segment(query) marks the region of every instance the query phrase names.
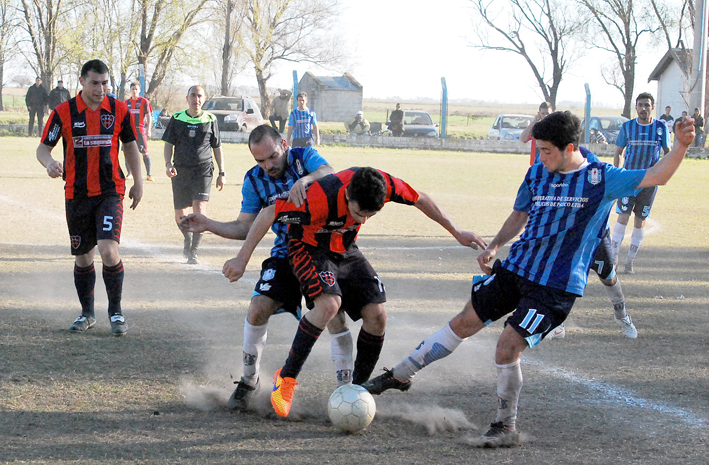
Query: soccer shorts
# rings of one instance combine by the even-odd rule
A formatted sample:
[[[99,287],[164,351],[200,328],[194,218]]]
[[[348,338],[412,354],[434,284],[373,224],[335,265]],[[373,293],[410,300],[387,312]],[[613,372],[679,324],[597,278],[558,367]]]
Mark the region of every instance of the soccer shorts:
[[[311,136],[307,138],[294,138],[292,142],[292,147],[309,147],[314,145],[314,140]]]
[[[507,270],[502,267],[498,259],[493,266],[493,274],[486,279],[474,283],[471,293],[472,305],[479,318],[487,325],[512,312],[504,324],[511,325],[527,342],[530,347],[535,347],[553,329],[565,321],[574,303],[577,296],[567,292],[540,285]]]
[[[590,268],[597,273],[600,278],[605,280],[612,279],[615,274],[615,267],[612,259],[611,248],[610,230],[607,228],[603,237],[597,248],[593,261]]]
[[[633,212],[637,217],[641,217],[643,220],[649,217],[652,206],[657,190],[657,186],[641,189],[637,196],[631,197],[625,197],[618,200],[616,207],[616,213],[621,214]]]
[[[283,305],[275,314],[287,312],[293,314],[299,321],[301,317],[301,308],[302,296],[299,282],[293,273],[287,258],[270,257],[262,263],[262,268],[259,281],[256,284],[253,296],[259,295],[267,297]]]
[[[148,151],[147,140],[147,133],[138,131],[137,134],[137,145],[140,153],[147,157],[149,157]]]
[[[312,309],[316,298],[322,294],[329,294],[341,296],[342,301],[340,310],[346,312],[355,322],[361,318],[361,310],[366,304],[387,302],[385,288],[372,266],[354,244],[344,255],[330,252],[291,238],[289,242],[289,262],[298,280],[308,308]]]
[[[177,210],[187,208],[192,206],[194,201],[208,201],[210,193],[214,167],[212,163],[204,163],[204,164],[188,166],[176,166],[177,176],[172,178],[172,184],[174,207]]]
[[[106,239],[113,240],[120,243],[123,211],[123,196],[116,194],[91,197],[83,197],[72,199],[66,199],[65,204],[67,222],[71,243],[71,255],[83,255],[89,252],[97,245],[97,241]]]

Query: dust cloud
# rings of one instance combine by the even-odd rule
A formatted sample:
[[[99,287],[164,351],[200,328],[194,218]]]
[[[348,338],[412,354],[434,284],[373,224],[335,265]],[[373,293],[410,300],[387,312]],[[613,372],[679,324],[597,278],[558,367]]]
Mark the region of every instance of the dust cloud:
[[[398,419],[423,426],[429,435],[433,435],[442,432],[456,432],[462,430],[477,429],[477,426],[470,422],[462,411],[455,409],[445,408],[433,405],[428,406],[414,405],[403,403],[394,403],[381,406],[377,411],[376,416],[385,419]]]

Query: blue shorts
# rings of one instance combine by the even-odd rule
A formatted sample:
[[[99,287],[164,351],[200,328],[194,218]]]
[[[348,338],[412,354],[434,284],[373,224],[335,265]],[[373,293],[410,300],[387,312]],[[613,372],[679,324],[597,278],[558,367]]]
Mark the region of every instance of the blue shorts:
[[[276,313],[282,313],[287,312],[292,314],[296,319],[300,320],[301,316],[301,311],[302,295],[300,291],[300,285],[297,279],[293,273],[287,258],[271,257],[263,261],[260,278],[255,287],[253,296],[261,295],[269,298],[283,305]]]
[[[601,279],[607,280],[608,279],[612,279],[615,275],[615,264],[612,259],[611,248],[610,230],[606,229],[604,236],[597,249],[591,266],[591,270],[595,271]]]
[[[636,217],[640,217],[644,220],[649,217],[652,206],[657,190],[657,186],[641,189],[637,196],[629,197],[625,197],[618,200],[616,207],[616,213],[621,214],[633,212]]]
[[[530,348],[536,345],[552,330],[565,321],[574,303],[577,296],[567,292],[540,285],[507,270],[501,267],[501,263],[498,259],[493,266],[493,274],[485,279],[474,279],[471,294],[472,305],[479,318],[487,325],[512,312],[504,324],[511,325],[527,342]]]

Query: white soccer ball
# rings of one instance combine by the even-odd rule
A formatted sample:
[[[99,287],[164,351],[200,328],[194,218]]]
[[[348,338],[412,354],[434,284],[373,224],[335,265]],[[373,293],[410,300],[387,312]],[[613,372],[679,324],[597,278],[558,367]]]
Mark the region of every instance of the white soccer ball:
[[[330,419],[335,426],[341,430],[349,432],[356,432],[365,429],[371,422],[375,416],[376,406],[373,396],[362,386],[349,384],[338,387],[329,398],[328,409],[328,414]]]

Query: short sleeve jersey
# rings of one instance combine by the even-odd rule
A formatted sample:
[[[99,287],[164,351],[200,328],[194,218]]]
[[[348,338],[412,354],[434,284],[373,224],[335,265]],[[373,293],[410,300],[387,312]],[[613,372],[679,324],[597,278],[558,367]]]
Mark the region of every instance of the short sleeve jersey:
[[[345,193],[355,172],[359,169],[355,167],[323,177],[309,186],[306,201],[299,207],[280,199],[276,201],[276,222],[289,225],[289,237],[334,253],[345,254],[353,245],[361,225],[351,216],[345,197]],[[380,170],[388,186],[384,203],[391,201],[412,206],[418,201],[419,193],[403,181]]]
[[[185,110],[174,113],[171,118],[163,135],[162,140],[174,146],[173,165],[177,167],[182,166],[193,166],[212,162],[212,149],[221,146],[220,134],[216,116],[211,113],[204,111],[198,116],[192,117]]]
[[[261,209],[276,203],[276,199],[287,199],[290,190],[299,179],[315,171],[323,165],[327,165],[327,161],[313,147],[291,148],[287,154],[287,167],[282,177],[274,180],[262,169],[258,165],[249,170],[245,175],[242,190],[242,197],[241,212],[257,214]],[[276,235],[274,246],[271,250],[271,256],[283,258],[287,257],[288,225],[275,222],[271,229]]]
[[[114,194],[125,195],[125,180],[119,165],[119,141],[125,143],[135,141],[137,137],[127,106],[123,102],[106,96],[95,112],[84,103],[80,91],[78,96],[60,104],[52,112],[45,126],[41,140],[46,146],[55,147],[61,137],[63,142],[65,193],[66,199]]]
[[[139,96],[138,98],[131,98],[125,101],[132,115],[136,131],[142,133],[146,133],[145,122],[148,114],[152,113],[152,108],[148,99]]]
[[[294,127],[293,134],[293,138],[299,139],[302,138],[308,138],[313,137],[312,125],[317,125],[316,113],[308,108],[305,110],[298,110],[297,108],[290,113],[288,121],[288,125]]]
[[[636,118],[624,123],[621,127],[616,142],[616,146],[625,148],[624,161],[623,167],[629,170],[645,169],[649,168],[659,161],[661,154],[661,149],[669,149],[669,132],[665,123],[662,121],[655,119],[649,124],[645,125],[639,124]]]
[[[512,245],[508,256],[503,263],[503,267],[535,283],[581,296],[586,286],[591,261],[606,229],[609,212],[615,199],[632,195],[645,174],[646,170],[627,170],[600,162],[590,162],[577,171],[566,173],[551,173],[540,163],[531,166],[517,194],[514,210],[527,213],[529,217],[524,231],[518,240]]]

